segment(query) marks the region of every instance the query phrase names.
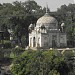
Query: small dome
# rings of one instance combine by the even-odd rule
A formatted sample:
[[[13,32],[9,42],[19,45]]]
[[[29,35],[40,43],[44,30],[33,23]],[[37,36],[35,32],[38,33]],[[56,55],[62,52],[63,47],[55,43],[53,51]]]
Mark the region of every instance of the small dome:
[[[36,26],[41,25],[41,26],[43,25],[47,26],[45,25],[55,24],[53,23],[57,24],[58,23],[56,19],[48,14],[47,12],[46,14],[37,20],[37,22]]]
[[[34,27],[33,24],[30,24],[29,28]]]
[[[66,24],[64,23],[62,23],[61,26],[62,27]]]
[[[34,24],[30,24],[29,29],[32,30],[34,29]]]

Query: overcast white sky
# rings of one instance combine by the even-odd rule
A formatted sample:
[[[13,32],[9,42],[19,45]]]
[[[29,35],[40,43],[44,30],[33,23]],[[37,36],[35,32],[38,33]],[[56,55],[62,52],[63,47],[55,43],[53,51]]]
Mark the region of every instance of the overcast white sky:
[[[74,3],[74,0],[35,0],[37,3],[43,7],[47,6],[45,5],[48,4],[48,8],[49,7],[51,11],[53,11],[57,10],[57,7],[58,9],[61,5],[65,4],[68,5],[70,3]],[[0,3],[11,3],[16,0],[1,0],[0,1]],[[22,1],[23,2],[27,0],[17,0],[18,1]]]

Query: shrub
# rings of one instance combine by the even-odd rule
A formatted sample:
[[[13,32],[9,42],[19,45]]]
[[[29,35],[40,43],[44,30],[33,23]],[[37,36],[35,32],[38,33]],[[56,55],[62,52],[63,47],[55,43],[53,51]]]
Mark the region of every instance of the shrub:
[[[4,41],[4,48],[7,48],[5,49],[10,48],[11,48],[11,42],[9,41]]]
[[[60,57],[58,52],[58,54],[56,54],[56,51],[48,51],[50,50],[46,51],[42,51],[38,50],[40,51],[26,51],[21,55],[14,59],[13,66],[12,65],[11,70],[13,74],[14,75],[68,75],[69,69],[65,61],[63,56],[61,55]]]

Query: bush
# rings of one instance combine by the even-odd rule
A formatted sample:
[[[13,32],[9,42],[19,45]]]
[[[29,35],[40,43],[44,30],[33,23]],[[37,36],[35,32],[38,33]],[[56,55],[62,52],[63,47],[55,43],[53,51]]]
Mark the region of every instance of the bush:
[[[18,57],[14,59],[13,66],[12,64],[11,70],[13,74],[14,75],[68,75],[69,69],[65,61],[63,56],[61,55],[60,57],[59,53],[57,54],[56,55],[56,51],[25,51],[23,54]]]
[[[24,36],[23,35],[21,39],[22,45],[22,46],[24,49],[27,44],[26,43],[26,37]]]
[[[20,47],[16,48],[13,48],[12,51],[14,54],[20,54],[25,51],[24,50],[24,49]]]
[[[5,49],[10,48],[11,48],[11,42],[9,41],[4,41],[4,48],[7,48]]]

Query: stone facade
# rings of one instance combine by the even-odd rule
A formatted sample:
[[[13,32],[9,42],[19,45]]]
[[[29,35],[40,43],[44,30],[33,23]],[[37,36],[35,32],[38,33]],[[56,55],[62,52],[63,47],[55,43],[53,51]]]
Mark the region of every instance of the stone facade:
[[[67,46],[67,40],[66,33],[64,33],[63,28],[64,23],[60,25],[62,25],[62,30],[61,32],[59,28],[58,30],[58,24],[57,20],[53,17],[49,15],[50,14],[46,12],[46,14],[37,20],[36,26],[35,24],[30,24],[29,29],[30,30],[29,37],[29,47],[32,48],[48,48],[46,49],[50,48],[54,48],[65,47]]]

